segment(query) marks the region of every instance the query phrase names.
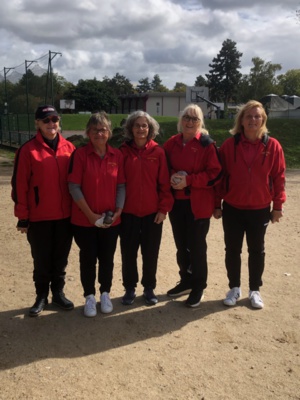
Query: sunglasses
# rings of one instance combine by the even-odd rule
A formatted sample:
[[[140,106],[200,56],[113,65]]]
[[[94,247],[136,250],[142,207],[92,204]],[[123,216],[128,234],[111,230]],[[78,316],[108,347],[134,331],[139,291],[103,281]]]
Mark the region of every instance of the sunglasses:
[[[191,121],[192,123],[196,123],[200,121],[200,119],[196,117],[192,117],[187,115],[184,115],[182,118],[184,121],[189,122]]]
[[[44,124],[48,124],[50,121],[54,123],[56,123],[61,119],[57,116],[51,116],[53,117],[48,117],[44,119],[42,119],[42,121]]]

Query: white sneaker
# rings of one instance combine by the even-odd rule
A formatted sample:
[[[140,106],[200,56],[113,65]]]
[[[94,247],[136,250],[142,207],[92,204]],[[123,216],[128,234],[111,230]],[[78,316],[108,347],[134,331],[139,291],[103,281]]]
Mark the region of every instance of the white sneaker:
[[[105,292],[103,292],[100,297],[101,307],[101,312],[104,313],[109,313],[113,311],[113,306],[109,296],[109,293]]]
[[[86,302],[84,308],[84,316],[89,317],[94,317],[97,315],[96,300],[94,295],[92,294],[87,296],[86,297]]]
[[[249,298],[251,302],[251,304],[253,308],[262,309],[264,306],[264,304],[259,291],[249,291]]]
[[[230,289],[226,295],[226,297],[223,301],[224,305],[229,306],[235,306],[237,301],[238,300],[239,300],[241,296],[241,291],[240,287],[232,287],[234,288]]]

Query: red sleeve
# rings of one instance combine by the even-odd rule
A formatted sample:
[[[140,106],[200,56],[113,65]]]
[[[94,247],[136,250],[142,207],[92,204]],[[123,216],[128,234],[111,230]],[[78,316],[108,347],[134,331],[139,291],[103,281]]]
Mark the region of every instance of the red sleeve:
[[[282,210],[282,204],[286,201],[285,184],[285,170],[286,168],[284,155],[283,150],[281,146],[278,141],[275,141],[274,158],[274,164],[271,171],[271,175],[273,182],[274,187],[273,206],[273,210]]]
[[[21,220],[27,220],[29,217],[29,211],[28,196],[30,181],[31,173],[31,169],[30,154],[28,150],[28,146],[24,146],[19,149],[16,154],[15,158],[13,175],[12,180],[12,198],[15,204],[14,211],[15,216]]]
[[[118,171],[117,184],[122,184],[126,182],[125,176],[124,165],[124,157],[123,153],[119,150],[118,151]]]
[[[172,193],[171,194],[170,178],[165,151],[161,148],[160,157],[160,164],[158,180],[158,186],[159,204],[158,211],[166,214],[171,210],[173,206],[174,200]]]
[[[68,178],[68,182],[69,182],[81,185],[82,183],[82,179],[84,171],[86,164],[86,157],[84,157],[85,153],[84,148],[80,148],[76,150],[75,150],[72,155],[71,157],[69,171]]]

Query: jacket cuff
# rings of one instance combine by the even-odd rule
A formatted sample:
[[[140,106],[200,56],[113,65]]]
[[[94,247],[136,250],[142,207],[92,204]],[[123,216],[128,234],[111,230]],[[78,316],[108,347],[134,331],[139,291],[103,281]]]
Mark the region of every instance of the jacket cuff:
[[[29,220],[28,219],[26,220],[18,220],[17,227],[20,228],[28,228],[29,224]]]
[[[281,211],[283,210],[283,206],[282,203],[273,203],[273,210]]]

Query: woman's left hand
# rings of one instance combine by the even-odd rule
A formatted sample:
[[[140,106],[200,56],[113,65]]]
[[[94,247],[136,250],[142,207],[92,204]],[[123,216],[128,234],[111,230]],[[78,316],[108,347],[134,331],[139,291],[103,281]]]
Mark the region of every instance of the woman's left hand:
[[[158,212],[155,217],[154,222],[154,223],[159,224],[163,222],[166,219],[166,215],[160,212]]]
[[[284,217],[283,216],[283,211],[275,210],[274,209],[271,213],[271,221],[272,223],[279,222],[280,218]]]
[[[173,189],[177,190],[181,190],[185,188],[187,186],[186,177],[185,175],[175,174],[173,174],[171,178],[171,185]]]
[[[116,209],[112,217],[113,222],[112,223],[112,224],[120,217],[122,212],[122,208],[116,208]],[[111,226],[110,224],[109,226]]]

